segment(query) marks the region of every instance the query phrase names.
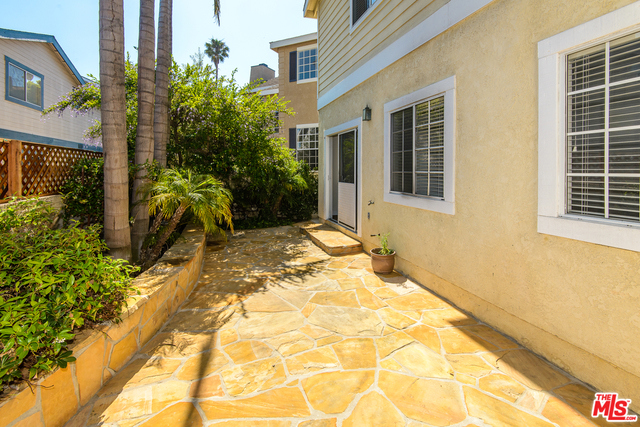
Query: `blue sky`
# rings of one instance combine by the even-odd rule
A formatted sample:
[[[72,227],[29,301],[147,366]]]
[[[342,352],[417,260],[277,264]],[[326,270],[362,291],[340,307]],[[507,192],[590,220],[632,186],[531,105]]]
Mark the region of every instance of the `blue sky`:
[[[251,65],[265,63],[277,72],[277,54],[269,49],[269,42],[318,31],[316,20],[303,17],[304,0],[221,0],[221,24],[219,28],[213,21],[212,0],[174,0],[173,21],[173,54],[179,64],[190,62],[190,57],[200,48],[204,51],[204,43],[212,38],[223,39],[230,49],[230,55],[220,67],[221,74],[230,75],[233,70],[237,69],[236,79],[241,83],[248,83]],[[3,1],[3,9],[0,15],[0,28],[54,35],[70,59],[81,74],[99,75],[98,0],[23,0],[19,1]],[[135,48],[138,43],[139,0],[125,0],[125,49],[130,52],[133,60],[137,60]],[[155,0],[157,11],[160,0]]]

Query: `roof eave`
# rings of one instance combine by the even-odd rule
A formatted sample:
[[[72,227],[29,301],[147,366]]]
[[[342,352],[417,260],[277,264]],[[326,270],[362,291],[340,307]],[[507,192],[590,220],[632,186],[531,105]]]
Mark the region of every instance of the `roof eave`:
[[[303,8],[304,13],[304,17],[309,18],[317,19],[317,11],[318,1],[320,0],[305,0],[304,9]]]
[[[87,83],[85,81],[67,56],[62,48],[57,41],[54,36],[42,34],[19,31],[0,28],[0,38],[4,38],[18,40],[32,41],[43,42],[51,44],[60,56],[63,61],[77,80],[80,85]]]
[[[270,48],[275,51],[281,47],[288,46],[296,44],[305,43],[311,43],[309,42],[317,43],[317,32],[281,40],[270,42]]]

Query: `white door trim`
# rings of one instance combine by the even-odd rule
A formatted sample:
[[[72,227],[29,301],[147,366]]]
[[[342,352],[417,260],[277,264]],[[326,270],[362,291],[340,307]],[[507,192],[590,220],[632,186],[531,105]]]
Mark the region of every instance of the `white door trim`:
[[[323,131],[324,139],[324,184],[325,192],[324,196],[325,202],[324,219],[332,219],[332,187],[331,179],[333,171],[333,154],[331,138],[336,136],[349,130],[356,129],[357,146],[356,153],[356,162],[357,166],[356,177],[357,194],[356,201],[356,209],[357,223],[356,234],[362,238],[362,202],[362,143],[363,139],[362,128],[362,119],[360,117]]]

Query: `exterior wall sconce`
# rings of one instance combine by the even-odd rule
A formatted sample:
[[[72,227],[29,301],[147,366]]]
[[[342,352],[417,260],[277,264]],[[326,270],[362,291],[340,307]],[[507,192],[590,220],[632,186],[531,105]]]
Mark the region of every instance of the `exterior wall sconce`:
[[[363,121],[370,121],[371,119],[371,110],[367,105],[363,110],[363,118],[362,116]]]

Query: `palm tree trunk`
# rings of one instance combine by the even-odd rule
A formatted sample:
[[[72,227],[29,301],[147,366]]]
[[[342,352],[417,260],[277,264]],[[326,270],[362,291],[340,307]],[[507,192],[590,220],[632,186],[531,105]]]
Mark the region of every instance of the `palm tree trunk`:
[[[153,161],[154,139],[153,119],[154,109],[154,83],[155,41],[154,0],[140,0],[140,11],[138,57],[138,117],[135,153],[135,164],[142,167],[136,173],[133,186],[133,202],[132,214],[134,221],[132,228],[132,243],[133,259],[138,261],[143,241],[148,233],[149,225],[149,212],[146,199],[139,190],[147,181],[147,169],[142,166]]]
[[[169,121],[168,117],[169,107],[168,91],[169,79],[168,71],[171,64],[172,44],[172,0],[160,0],[160,10],[158,30],[158,49],[156,75],[156,91],[154,125],[154,157],[160,165],[166,166],[167,162],[166,148],[169,137]]]
[[[274,218],[277,218],[277,215],[279,211],[281,203],[284,197],[284,193],[281,193],[276,200],[272,208],[272,214]]]
[[[131,247],[129,219],[128,169],[126,130],[125,75],[123,8],[123,0],[100,0],[99,5],[100,47],[100,62],[102,135],[104,162],[104,186],[105,192],[104,211],[104,237],[113,257],[130,260],[131,254]]]
[[[216,77],[216,83],[218,80],[218,75],[219,61],[217,60],[215,60]]]
[[[154,222],[150,230],[149,229],[149,234],[153,234],[157,233],[157,232],[160,227],[162,223],[163,216],[160,211],[154,218]]]
[[[149,264],[158,258],[162,249],[164,245],[167,241],[176,228],[181,218],[186,210],[186,206],[180,206],[175,212],[171,218],[167,228],[164,232],[159,238],[153,248],[150,250],[149,255],[146,259],[145,263]]]

